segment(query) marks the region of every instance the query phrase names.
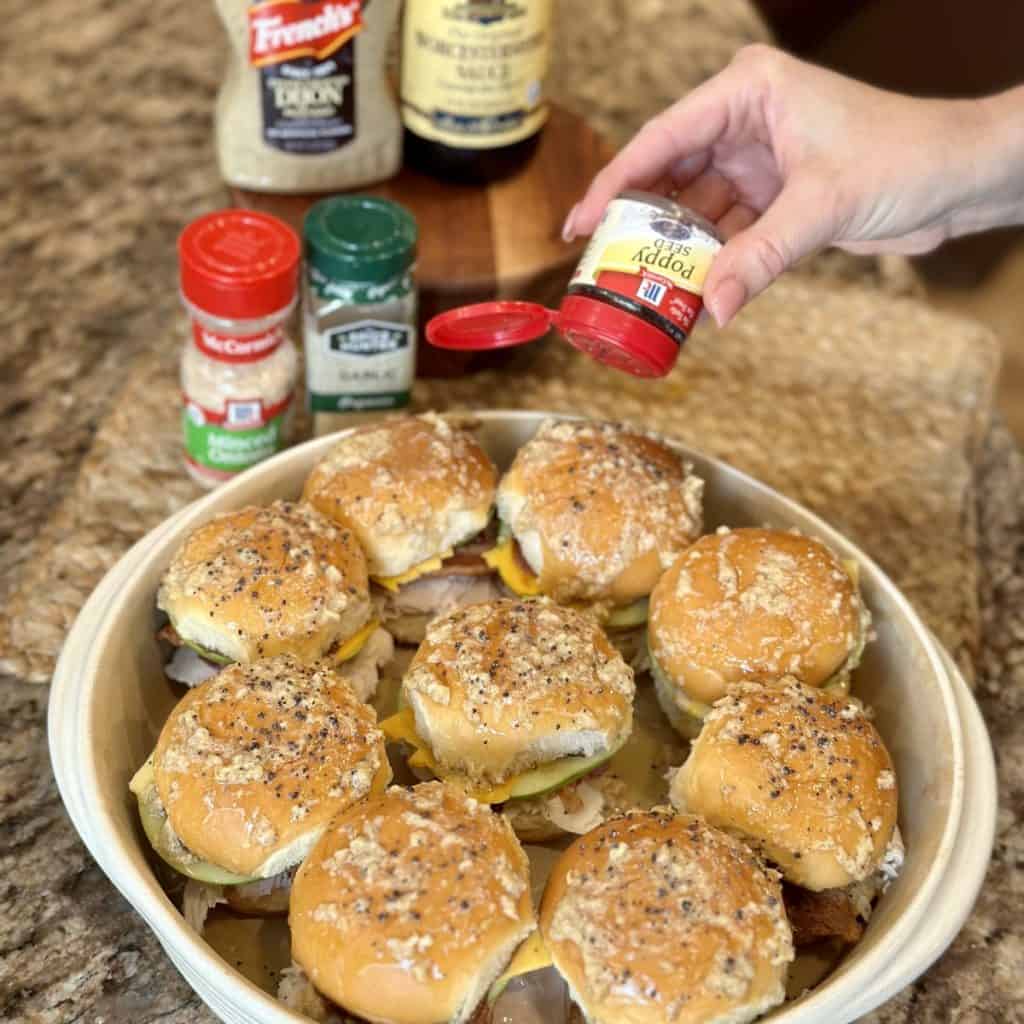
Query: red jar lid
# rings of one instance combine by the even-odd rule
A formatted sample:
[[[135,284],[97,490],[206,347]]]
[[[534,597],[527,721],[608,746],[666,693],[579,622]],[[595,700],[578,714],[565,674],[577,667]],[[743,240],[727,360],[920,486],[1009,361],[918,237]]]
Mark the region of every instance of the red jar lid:
[[[207,214],[190,223],[179,236],[178,245],[181,292],[188,301],[208,314],[227,319],[253,319],[268,316],[287,307],[296,296],[301,248],[298,236],[290,226],[273,216],[248,210],[230,209]]]
[[[558,317],[558,313],[535,303],[503,300],[467,305],[438,314],[427,323],[425,331],[428,341],[437,348],[465,351],[482,351],[514,346],[534,341],[544,336]]]
[[[602,363],[639,377],[659,377],[668,375],[675,363],[680,348],[670,337],[643,319],[599,300],[580,295],[570,295],[563,300],[558,311],[550,310],[539,304],[514,301],[496,301],[460,307],[435,316],[426,325],[427,340],[436,347],[466,351],[488,350],[529,343],[543,337],[553,325],[576,348]]]

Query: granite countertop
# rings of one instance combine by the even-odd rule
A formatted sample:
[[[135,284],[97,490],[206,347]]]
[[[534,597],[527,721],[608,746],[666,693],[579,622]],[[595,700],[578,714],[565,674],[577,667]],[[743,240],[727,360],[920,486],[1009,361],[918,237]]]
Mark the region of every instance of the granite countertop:
[[[225,200],[211,152],[210,107],[222,61],[221,36],[209,3],[132,5],[103,0],[45,0],[7,13],[5,25],[9,45],[0,66],[0,132],[8,144],[0,154],[0,371],[6,390],[0,401],[0,602],[21,562],[33,556],[40,525],[65,494],[131,359],[164,335],[165,320],[175,312],[173,239],[181,223]],[[0,1020],[50,1024],[213,1020],[142,922],[94,865],[64,814],[50,771],[45,728],[47,688],[0,675]],[[954,946],[925,977],[871,1017],[876,1022],[1024,1022],[1024,931],[1019,912],[1024,886],[1024,456],[998,423],[989,435],[977,466],[983,641],[977,657],[978,695],[1000,760],[1001,809],[996,850],[978,907]],[[572,59],[556,72],[555,88],[609,134],[621,138],[661,105],[724,62],[737,44],[765,35],[746,0],[644,0],[625,8],[616,0],[562,0],[562,39]],[[691,49],[689,59],[649,53],[653,33],[671,31]],[[624,89],[606,88],[606,51],[616,46]],[[842,262],[837,276],[866,273]]]

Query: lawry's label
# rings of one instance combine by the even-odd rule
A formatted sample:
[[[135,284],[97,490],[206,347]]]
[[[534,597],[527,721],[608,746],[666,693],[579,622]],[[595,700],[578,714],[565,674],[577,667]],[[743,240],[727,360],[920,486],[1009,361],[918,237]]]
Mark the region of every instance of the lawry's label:
[[[405,126],[421,137],[459,148],[495,148],[513,143],[536,133],[548,117],[543,95],[543,79],[548,65],[552,0],[408,0],[405,13],[401,88],[402,115]]]
[[[405,406],[409,401],[415,366],[415,330],[409,324],[375,319],[367,319],[319,330],[309,320],[305,331],[309,406],[312,412],[340,412],[393,409]]]
[[[264,140],[270,145],[285,152],[302,155],[327,153],[350,143],[356,137],[355,109],[355,37],[362,27],[362,0],[330,2],[323,0],[264,0],[249,8],[249,63],[260,74]]]
[[[182,427],[187,461],[219,477],[227,478],[280,451],[284,445],[292,397],[269,407],[260,398],[227,400],[223,412],[207,408],[185,395],[182,416]]]
[[[688,333],[700,312],[705,277],[722,244],[712,235],[690,220],[635,200],[621,197],[612,200],[582,256],[569,285],[591,285],[614,292],[657,311]]]

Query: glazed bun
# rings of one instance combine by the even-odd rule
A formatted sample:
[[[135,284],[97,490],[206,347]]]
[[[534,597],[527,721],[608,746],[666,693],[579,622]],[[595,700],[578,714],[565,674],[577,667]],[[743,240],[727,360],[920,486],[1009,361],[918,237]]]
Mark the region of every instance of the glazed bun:
[[[678,453],[656,438],[618,424],[580,421],[545,421],[531,440],[521,447],[498,488],[498,513],[517,541],[524,559],[539,578],[541,591],[561,602],[607,603],[611,607],[623,607],[649,595],[659,577],[701,531],[703,485]]]
[[[376,728],[376,715],[333,670],[307,667],[288,655],[247,665],[235,664],[186,694],[170,714],[160,734],[153,757],[155,784],[172,830],[193,856],[244,877],[269,878],[302,860],[334,815],[384,787],[392,777],[382,733]]]
[[[838,558],[819,540],[780,530],[747,528],[721,531],[699,538],[664,575],[650,596],[648,641],[660,702],[678,728],[684,715],[694,715],[694,705],[709,705],[725,694],[729,684],[748,678],[777,678],[787,673],[812,686],[843,680],[858,659],[865,640],[869,618],[853,579]]]
[[[587,616],[544,599],[523,601],[500,599],[454,610],[432,621],[402,683],[402,696],[415,715],[417,733],[430,747],[436,761],[445,768],[478,781],[500,783],[516,773],[571,755],[591,756],[615,750],[628,736],[632,725],[633,674],[596,623]]]
[[[344,436],[312,471],[305,485],[303,497],[329,518],[353,528],[367,554],[371,576],[385,577],[399,576],[418,564],[441,555],[483,530],[490,520],[498,472],[473,436],[432,413],[363,426]]]
[[[306,859],[293,884],[289,917],[293,958],[318,990],[348,1012],[366,1020],[408,1024],[467,1021],[522,939],[534,929],[527,857],[504,820],[454,787],[432,781],[407,790],[396,787],[339,815]]]
[[[710,823],[739,836],[780,869],[787,880],[816,892],[865,880],[881,865],[896,825],[898,797],[893,764],[885,744],[857,701],[832,696],[788,678],[775,684],[743,683],[713,707],[689,756],[672,781],[670,797],[676,807],[705,817]]]
[[[782,1002],[788,965],[793,958],[792,940],[776,875],[764,870],[755,854],[739,841],[693,817],[660,809],[632,812],[610,820],[573,843],[554,866],[539,911],[542,936],[555,965],[590,1024],[703,1024],[710,1021],[744,1024]]]
[[[252,506],[218,516],[193,531],[178,550],[164,576],[157,597],[157,606],[166,612],[181,639],[228,661],[247,662],[288,652],[308,664],[328,654],[332,648],[345,642],[369,622],[371,612],[365,556],[352,532],[334,524],[306,505],[278,501],[267,507]]]

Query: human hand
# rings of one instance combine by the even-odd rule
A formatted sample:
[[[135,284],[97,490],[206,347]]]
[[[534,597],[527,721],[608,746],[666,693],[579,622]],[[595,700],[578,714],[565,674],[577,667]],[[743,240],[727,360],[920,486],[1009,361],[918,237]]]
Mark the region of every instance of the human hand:
[[[955,101],[916,99],[883,91],[798,60],[772,48],[760,45],[744,48],[725,69],[647,123],[630,143],[597,175],[582,200],[570,211],[563,233],[566,240],[593,232],[608,202],[624,188],[639,188],[671,194],[715,223],[726,242],[711,267],[704,285],[704,304],[720,326],[728,322],[742,306],[801,258],[831,244],[858,253],[929,251],[948,237],[1019,219],[1024,205],[1024,145],[1009,137],[1006,122],[1021,123],[1022,91],[991,99]],[[1016,112],[1002,110],[1009,100]]]

